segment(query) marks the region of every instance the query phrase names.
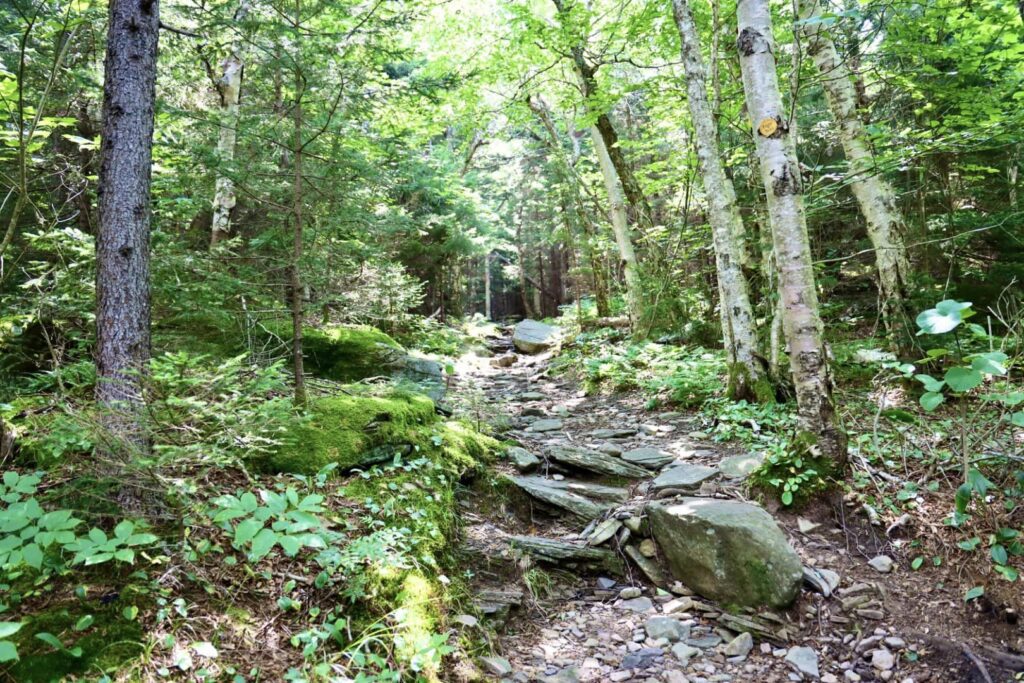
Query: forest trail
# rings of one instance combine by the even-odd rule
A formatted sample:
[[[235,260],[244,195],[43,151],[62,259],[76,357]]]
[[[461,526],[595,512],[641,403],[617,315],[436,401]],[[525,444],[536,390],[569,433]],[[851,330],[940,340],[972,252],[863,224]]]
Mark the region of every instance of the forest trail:
[[[494,368],[485,357],[468,359],[460,368],[460,395],[474,395],[478,413],[486,420],[510,429],[505,435],[525,449],[495,467],[534,496],[509,485],[510,496],[496,496],[477,487],[462,500],[464,551],[478,610],[498,628],[493,657],[482,659],[491,680],[526,682],[633,681],[673,683],[727,681],[945,681],[1003,681],[995,664],[981,665],[973,650],[952,643],[968,639],[955,594],[943,601],[895,563],[869,559],[896,556],[883,530],[846,518],[842,510],[825,506],[796,515],[775,511],[775,516],[805,567],[805,588],[789,610],[724,611],[668,577],[647,527],[633,526],[648,501],[682,493],[653,483],[662,455],[693,474],[687,495],[744,500],[741,478],[726,478],[719,470],[742,465],[744,452],[709,439],[697,415],[678,412],[646,412],[639,394],[588,395],[570,378],[551,375],[552,354],[519,355],[510,367]],[[567,447],[581,447],[620,458],[653,458],[651,475],[629,482],[567,464],[557,453]],[[592,499],[613,501],[593,522],[567,512],[550,491],[580,491]],[[817,591],[806,578],[809,566],[820,569]],[[540,459],[531,475],[521,471],[532,469],[527,453]],[[496,341],[498,352],[510,341]]]

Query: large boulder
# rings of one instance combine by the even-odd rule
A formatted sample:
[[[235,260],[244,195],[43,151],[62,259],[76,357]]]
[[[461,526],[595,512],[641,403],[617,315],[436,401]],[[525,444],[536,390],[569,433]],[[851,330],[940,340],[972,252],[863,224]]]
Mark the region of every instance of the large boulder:
[[[684,498],[674,503],[651,503],[646,508],[653,535],[659,544],[674,577],[700,594],[728,605],[782,607],[791,603],[797,595],[802,581],[802,563],[780,528],[769,514],[757,506],[737,501],[700,498]]]
[[[539,353],[548,349],[554,344],[557,333],[557,328],[531,319],[525,319],[515,326],[512,339],[515,348],[522,353],[532,354]]]

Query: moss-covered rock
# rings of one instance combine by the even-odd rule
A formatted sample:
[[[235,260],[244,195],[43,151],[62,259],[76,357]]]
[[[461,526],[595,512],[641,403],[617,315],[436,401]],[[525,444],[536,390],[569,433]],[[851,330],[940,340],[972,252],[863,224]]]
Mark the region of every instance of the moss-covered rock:
[[[396,449],[411,447],[421,438],[417,429],[436,420],[434,405],[428,396],[393,388],[376,394],[368,387],[348,386],[338,395],[317,400],[309,406],[310,417],[293,428],[285,438],[285,444],[265,461],[266,468],[277,472],[314,473],[331,463],[337,463],[342,470],[391,459]]]
[[[121,671],[126,663],[142,654],[144,636],[138,621],[126,619],[121,610],[130,603],[121,598],[107,605],[77,602],[54,606],[41,613],[27,617],[27,623],[14,637],[21,658],[8,672],[12,680],[28,683],[48,683],[86,676],[90,680],[101,678],[102,674]],[[39,633],[48,633],[59,639],[65,650],[60,651],[36,637]]]
[[[377,375],[391,375],[396,369],[402,367],[406,352],[394,339],[377,329],[366,326],[332,326],[304,330],[303,335],[304,356],[310,372],[324,378],[345,382],[354,381]]]

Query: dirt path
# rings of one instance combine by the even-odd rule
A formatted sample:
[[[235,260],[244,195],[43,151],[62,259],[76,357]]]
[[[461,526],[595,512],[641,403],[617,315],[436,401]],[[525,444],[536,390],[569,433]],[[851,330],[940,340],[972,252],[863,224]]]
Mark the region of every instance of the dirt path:
[[[579,681],[709,682],[716,681],[899,681],[903,682],[1013,680],[961,647],[942,648],[929,635],[945,631],[934,619],[963,612],[955,597],[938,595],[898,566],[881,572],[867,561],[892,550],[884,533],[866,524],[856,527],[841,506],[804,512],[805,516],[775,515],[805,566],[823,569],[834,585],[816,590],[808,583],[792,608],[785,611],[725,612],[664,575],[658,546],[632,533],[633,558],[624,557],[630,530],[614,520],[641,517],[644,502],[662,494],[651,492],[650,475],[623,486],[628,494],[590,523],[508,483],[496,491],[478,486],[462,500],[466,559],[479,610],[496,628],[495,656],[482,660],[491,680],[560,683]],[[486,359],[468,359],[460,369],[463,395],[475,395],[475,411],[485,420],[510,428],[505,435],[541,461],[525,476],[510,462],[497,467],[509,480],[541,485],[542,498],[551,488],[584,487],[615,497],[607,478],[555,460],[550,455],[565,446],[581,447],[617,458],[646,453],[710,468],[743,453],[708,439],[697,416],[674,412],[646,413],[638,395],[586,397],[572,380],[551,376],[548,355],[520,356],[510,368],[493,368]],[[531,539],[551,540],[572,548],[585,547],[602,520],[612,520],[617,532],[596,550],[605,553],[596,558],[560,556]],[[741,483],[718,475],[696,485],[690,495],[743,499]],[[651,557],[636,557],[636,547]]]

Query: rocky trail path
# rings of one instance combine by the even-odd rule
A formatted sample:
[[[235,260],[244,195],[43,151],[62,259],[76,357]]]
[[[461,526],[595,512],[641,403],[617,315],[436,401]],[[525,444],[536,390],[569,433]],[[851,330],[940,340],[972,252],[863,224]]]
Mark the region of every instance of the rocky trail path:
[[[817,520],[770,514],[744,499],[742,480],[758,463],[754,457],[710,440],[696,416],[675,412],[646,413],[638,395],[586,396],[572,380],[551,375],[549,354],[515,355],[511,351],[495,359],[476,359],[461,382],[483,399],[479,410],[487,420],[510,427],[505,437],[519,443],[501,464],[500,490],[475,490],[462,500],[464,549],[479,612],[496,627],[495,655],[480,660],[490,680],[525,682],[643,681],[667,683],[821,681],[995,681],[969,649],[939,656],[926,642],[906,634],[907,615],[915,613],[913,588],[894,582],[893,563],[877,536],[858,543],[827,514]],[[509,345],[507,339],[491,341],[499,354]],[[916,619],[928,633],[926,613]]]

